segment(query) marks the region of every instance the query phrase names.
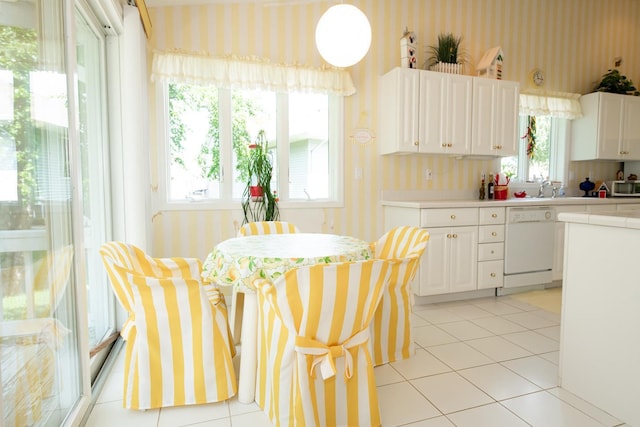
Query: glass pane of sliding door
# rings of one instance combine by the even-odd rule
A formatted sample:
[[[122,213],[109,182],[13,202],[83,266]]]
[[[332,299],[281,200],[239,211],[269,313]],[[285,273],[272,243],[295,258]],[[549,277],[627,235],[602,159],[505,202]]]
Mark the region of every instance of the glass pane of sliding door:
[[[114,301],[98,251],[110,234],[108,225],[109,221],[108,185],[109,181],[106,106],[106,91],[105,37],[101,30],[99,23],[95,22],[89,10],[80,5],[76,10],[75,24],[76,30],[76,48],[78,104],[80,163],[82,181],[84,241],[85,251],[85,278],[82,282],[86,284],[89,334],[89,346],[93,354],[97,354],[102,345],[115,330]],[[96,363],[92,363],[92,379],[101,365],[102,358],[97,358]],[[104,351],[109,349],[105,346]]]
[[[83,390],[81,340],[77,337],[86,336],[86,321],[77,317],[76,295],[78,284],[74,272],[75,260],[84,258],[74,244],[72,205],[72,184],[75,176],[71,163],[70,105],[64,57],[63,0],[19,0],[3,3],[0,18],[0,153],[0,295],[0,377],[2,385],[0,400],[0,424],[10,426],[59,425],[78,402]]]

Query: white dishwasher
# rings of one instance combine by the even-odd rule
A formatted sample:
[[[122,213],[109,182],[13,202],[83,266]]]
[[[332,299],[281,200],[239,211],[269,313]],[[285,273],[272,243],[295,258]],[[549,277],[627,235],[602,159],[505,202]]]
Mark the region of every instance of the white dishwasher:
[[[556,214],[552,207],[507,207],[507,213],[505,233],[504,284],[504,289],[498,288],[498,294],[506,294],[514,291],[518,288],[527,287],[541,287],[552,282],[552,273]]]

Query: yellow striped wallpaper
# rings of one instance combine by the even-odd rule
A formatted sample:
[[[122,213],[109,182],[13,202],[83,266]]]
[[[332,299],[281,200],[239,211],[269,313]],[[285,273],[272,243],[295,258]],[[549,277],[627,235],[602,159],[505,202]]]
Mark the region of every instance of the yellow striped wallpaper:
[[[523,90],[529,87],[528,76],[532,68],[541,68],[546,74],[545,89],[586,94],[619,56],[624,60],[620,70],[640,86],[640,0],[355,0],[347,2],[358,6],[369,17],[373,33],[371,49],[362,61],[349,69],[358,92],[345,100],[345,136],[354,128],[368,127],[375,132],[380,119],[377,99],[378,77],[400,63],[399,40],[406,27],[416,33],[419,45],[418,63],[422,65],[428,45],[435,43],[440,32],[450,32],[463,37],[462,45],[470,59],[465,74],[476,74],[473,67],[487,49],[500,44],[505,52],[504,79],[519,81]],[[314,46],[315,26],[322,13],[335,2],[310,0],[260,4],[227,4],[150,8],[153,30],[148,51],[176,49],[222,55],[254,55],[283,63],[296,63],[317,67],[325,64]],[[345,137],[344,163],[346,180],[344,208],[328,209],[310,214],[304,211],[282,212],[283,219],[296,223],[304,232],[326,231],[372,240],[382,234],[382,211],[378,203],[381,190],[456,191],[475,189],[481,172],[497,170],[498,160],[472,160],[433,156],[379,156],[376,143],[358,146]],[[155,212],[153,222],[153,255],[163,256],[177,253],[204,258],[216,243],[234,235],[242,214],[234,211],[188,211]],[[611,179],[620,165],[610,162],[574,162],[569,167],[574,181],[567,183],[571,190],[590,173],[592,180]],[[152,125],[151,144],[156,151],[155,103],[152,86],[150,104]],[[364,180],[354,180],[354,168],[363,168]],[[152,160],[152,184],[158,182],[157,165]],[[423,180],[426,168],[433,170],[433,181]]]

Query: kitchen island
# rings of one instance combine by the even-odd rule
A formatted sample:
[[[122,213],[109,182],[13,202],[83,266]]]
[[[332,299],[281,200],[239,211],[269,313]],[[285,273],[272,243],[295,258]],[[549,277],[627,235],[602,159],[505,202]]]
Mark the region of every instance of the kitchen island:
[[[630,425],[640,426],[640,409],[638,405],[640,393],[640,302],[640,280],[638,276],[638,246],[640,242],[640,210],[591,213],[566,212],[558,215],[558,220],[565,222],[564,270],[559,374],[561,387],[609,413]]]

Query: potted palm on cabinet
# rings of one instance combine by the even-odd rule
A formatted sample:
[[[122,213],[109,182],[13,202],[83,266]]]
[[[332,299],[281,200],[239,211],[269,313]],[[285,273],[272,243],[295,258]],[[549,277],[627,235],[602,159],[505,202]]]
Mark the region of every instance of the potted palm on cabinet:
[[[428,52],[430,55],[425,65],[429,65],[429,70],[454,74],[463,74],[463,65],[465,61],[465,54],[461,47],[462,36],[456,36],[451,33],[442,33],[438,35],[438,44],[430,46]]]
[[[271,184],[273,169],[272,162],[268,151],[266,134],[262,129],[258,134],[255,143],[249,145],[249,150],[247,164],[247,182],[242,199],[242,205],[244,216],[243,224],[250,222],[261,221],[274,221],[279,219],[278,199],[271,189]]]

